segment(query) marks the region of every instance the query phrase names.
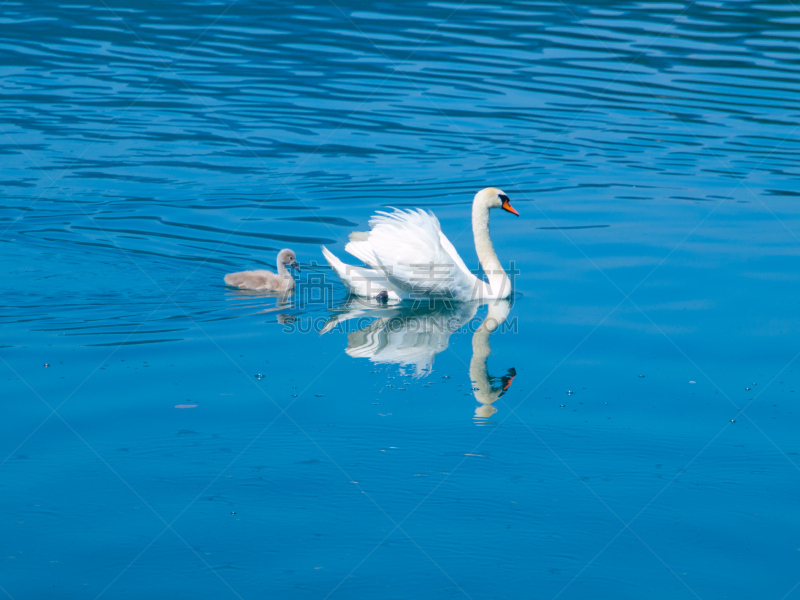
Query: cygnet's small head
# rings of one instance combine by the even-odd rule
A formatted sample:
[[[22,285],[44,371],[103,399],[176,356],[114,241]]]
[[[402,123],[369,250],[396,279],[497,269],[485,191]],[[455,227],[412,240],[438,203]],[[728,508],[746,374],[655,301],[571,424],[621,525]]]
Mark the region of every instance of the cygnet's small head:
[[[293,250],[287,248],[280,251],[278,255],[277,260],[278,264],[284,264],[290,266],[299,272],[300,272],[299,265],[296,259],[296,256]]]
[[[511,206],[509,197],[501,190],[497,188],[490,187],[482,190],[476,195],[475,202],[480,202],[489,208],[501,208],[519,217],[519,213]]]

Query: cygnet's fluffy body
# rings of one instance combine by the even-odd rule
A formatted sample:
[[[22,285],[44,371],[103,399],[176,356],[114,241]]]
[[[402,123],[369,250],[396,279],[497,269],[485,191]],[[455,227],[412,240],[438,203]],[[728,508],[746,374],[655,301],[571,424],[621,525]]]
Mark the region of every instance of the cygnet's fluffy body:
[[[294,289],[295,281],[287,269],[287,265],[299,271],[299,266],[294,252],[290,249],[282,249],[277,256],[277,274],[267,270],[254,270],[244,271],[227,274],[224,279],[227,285],[241,289],[286,292]]]

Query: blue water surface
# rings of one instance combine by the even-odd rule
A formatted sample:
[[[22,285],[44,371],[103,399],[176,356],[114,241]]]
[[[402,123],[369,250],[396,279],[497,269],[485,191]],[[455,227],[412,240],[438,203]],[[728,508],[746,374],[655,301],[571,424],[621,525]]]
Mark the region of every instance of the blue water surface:
[[[342,2],[83,0],[69,3],[7,0],[0,5],[0,234],[2,418],[0,422],[0,592],[12,599],[266,598],[787,599],[800,597],[800,431],[798,359],[800,142],[800,9],[790,2],[561,0]],[[476,191],[490,185],[504,189],[521,215],[493,214],[492,235],[499,257],[517,271],[509,317],[491,336],[475,333],[488,307],[370,307],[346,322],[348,297],[321,257],[323,243],[342,258],[348,234],[389,206],[431,208],[468,266],[478,268],[470,230],[470,203]],[[287,299],[225,288],[225,272],[273,267],[282,247],[294,248],[303,268],[297,293]],[[455,318],[455,331],[414,334],[408,325],[429,314]],[[475,366],[492,377],[489,387],[472,381]]]

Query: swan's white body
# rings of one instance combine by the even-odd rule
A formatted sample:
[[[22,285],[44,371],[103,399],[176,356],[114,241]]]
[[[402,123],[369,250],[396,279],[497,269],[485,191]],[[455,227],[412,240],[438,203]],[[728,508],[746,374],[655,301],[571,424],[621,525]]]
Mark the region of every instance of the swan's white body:
[[[421,210],[396,210],[392,213],[379,212],[370,221],[370,232],[353,232],[345,250],[369,266],[359,267],[345,264],[323,246],[322,251],[332,268],[352,294],[371,297],[386,290],[390,299],[410,299],[422,297],[445,297],[464,301],[506,298],[511,294],[511,283],[494,250],[489,233],[489,208],[501,208],[518,215],[508,202],[508,198],[502,191],[495,188],[486,188],[476,194],[472,207],[472,226],[476,250],[488,282],[478,279],[467,267],[441,229],[438,219],[432,213]]]

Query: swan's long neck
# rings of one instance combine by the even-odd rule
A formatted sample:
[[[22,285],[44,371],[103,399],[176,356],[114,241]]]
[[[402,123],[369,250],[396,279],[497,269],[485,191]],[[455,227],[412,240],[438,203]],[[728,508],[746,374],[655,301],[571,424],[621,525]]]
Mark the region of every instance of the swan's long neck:
[[[491,291],[490,297],[497,298],[506,298],[510,293],[511,283],[497,256],[490,237],[489,226],[489,207],[483,202],[477,200],[473,203],[472,218],[472,225],[476,251],[481,265],[487,277]]]
[[[277,264],[277,274],[284,278],[289,277],[290,277],[290,275],[284,262],[278,259]]]

